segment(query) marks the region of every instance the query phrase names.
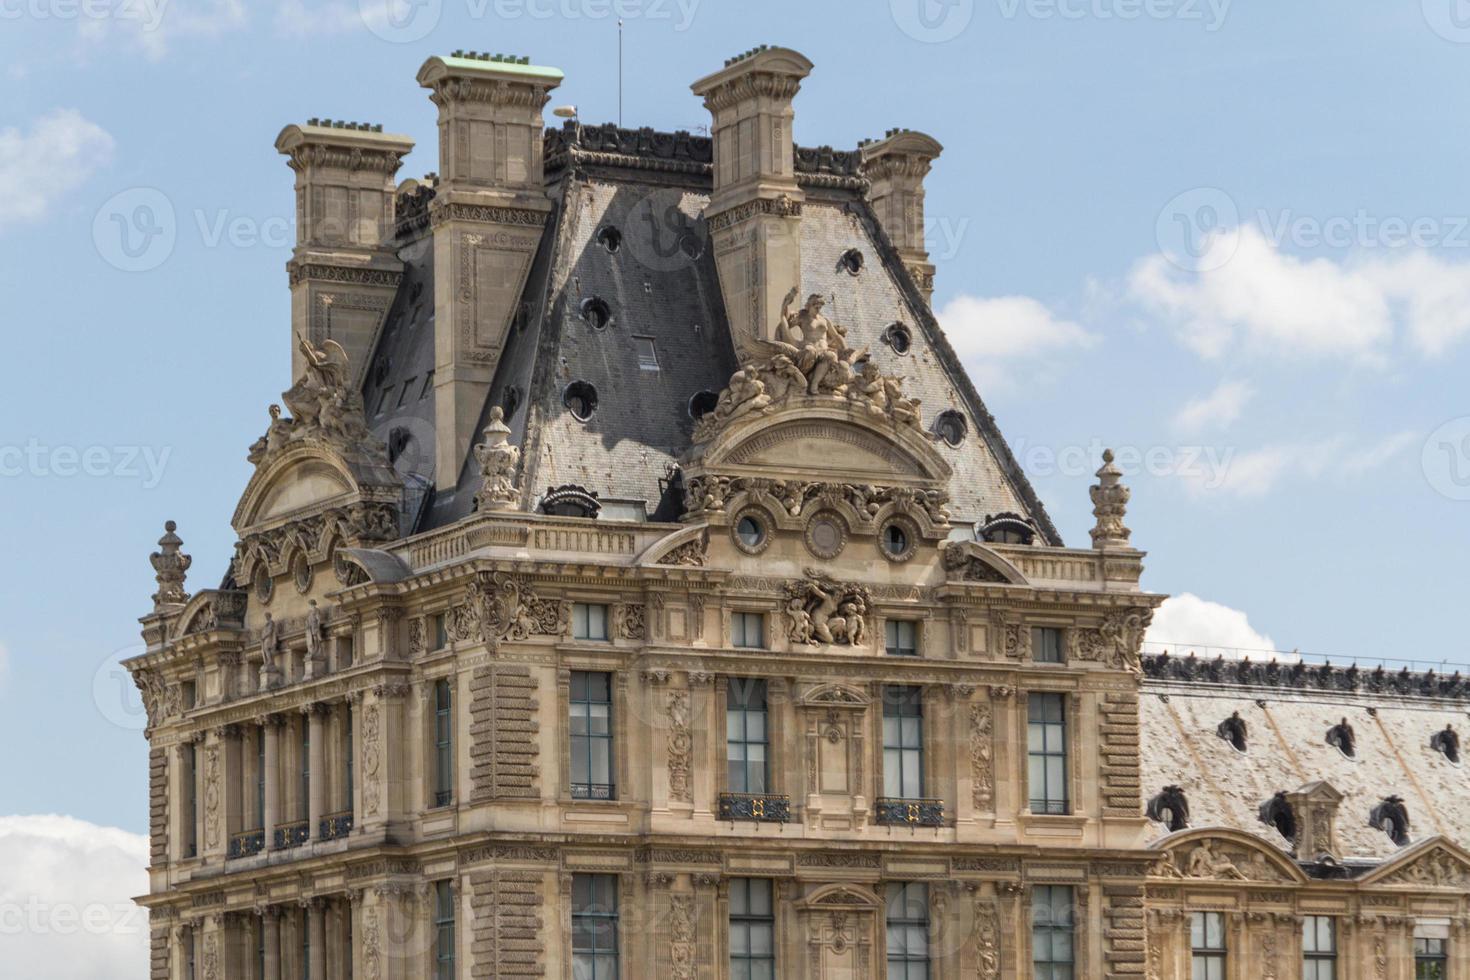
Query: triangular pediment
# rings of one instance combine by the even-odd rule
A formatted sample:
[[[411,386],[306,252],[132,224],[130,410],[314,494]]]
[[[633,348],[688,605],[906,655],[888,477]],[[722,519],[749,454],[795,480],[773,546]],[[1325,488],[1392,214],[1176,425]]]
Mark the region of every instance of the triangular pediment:
[[[1433,837],[1407,848],[1393,859],[1364,878],[1364,884],[1407,886],[1417,888],[1438,888],[1453,889],[1460,892],[1470,892],[1470,853],[1440,837]]]

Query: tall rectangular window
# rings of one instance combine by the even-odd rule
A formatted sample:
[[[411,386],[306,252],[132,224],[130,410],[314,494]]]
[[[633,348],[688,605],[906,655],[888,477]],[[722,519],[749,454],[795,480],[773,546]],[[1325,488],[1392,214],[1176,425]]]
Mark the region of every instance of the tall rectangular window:
[[[1032,629],[1033,660],[1042,663],[1064,663],[1064,657],[1062,641],[1063,633],[1061,629],[1048,627],[1040,627]]]
[[[256,771],[256,818],[255,825],[256,829],[263,829],[265,821],[265,791],[267,774],[265,745],[266,741],[266,730],[264,724],[256,727],[257,766]]]
[[[1335,920],[1329,916],[1306,916],[1303,921],[1303,980],[1336,980],[1336,947]]]
[[[300,729],[301,733],[299,770],[300,774],[299,803],[299,819],[305,820],[309,818],[310,778],[310,728],[306,717],[302,716],[300,720]]]
[[[885,620],[885,645],[886,653],[891,656],[917,656],[918,625],[915,621],[901,620]]]
[[[570,683],[571,794],[576,799],[610,800],[615,798],[612,753],[612,733],[611,674],[598,672],[573,671]]]
[[[749,678],[729,678],[727,689],[727,767],[728,791],[734,793],[761,794],[768,792],[768,725],[767,686],[764,680]]]
[[[183,856],[187,858],[197,856],[197,828],[198,824],[197,801],[197,746],[193,743],[187,743],[183,748],[183,780],[184,786],[183,815],[184,823]]]
[[[1415,980],[1444,980],[1448,975],[1447,971],[1448,961],[1446,940],[1442,938],[1430,938],[1416,937],[1414,941],[1415,951]]]
[[[440,679],[435,684],[435,751],[436,755],[434,801],[434,806],[446,806],[454,801],[454,769],[452,690],[449,679]]]
[[[775,980],[775,925],[772,882],[768,879],[732,878],[730,882],[730,980]]]
[[[735,612],[731,616],[731,641],[733,647],[760,649],[765,647],[765,616],[759,613]]]
[[[574,874],[572,883],[573,980],[617,980],[619,969],[618,918],[618,884],[616,875],[596,874]]]
[[[442,612],[434,615],[432,620],[433,628],[433,650],[441,650],[448,646],[449,641],[447,623],[447,614]]]
[[[188,928],[183,932],[184,974],[185,980],[196,980],[196,963],[195,940],[193,928]]]
[[[345,811],[352,812],[354,805],[354,773],[355,763],[354,740],[354,716],[350,708],[344,713],[345,743],[345,781],[344,785]]]
[[[1032,889],[1032,939],[1034,974],[1035,980],[1074,980],[1074,948],[1073,889],[1065,886],[1037,886]]]
[[[310,967],[311,963],[310,931],[309,914],[304,908],[297,918],[297,924],[301,940],[300,950],[301,976],[304,980],[313,980]]]
[[[1226,946],[1223,914],[1218,912],[1194,912],[1191,921],[1191,948],[1192,980],[1226,980]]]
[[[1029,768],[1028,775],[1029,805],[1032,813],[1047,814],[1064,814],[1069,813],[1067,739],[1065,715],[1066,700],[1064,695],[1051,693],[1032,693],[1028,699],[1028,746]]]
[[[608,606],[603,604],[574,603],[572,609],[573,638],[578,640],[595,641],[608,641]]]
[[[922,883],[893,883],[886,885],[887,980],[929,980],[929,907],[927,886]]]
[[[924,797],[922,693],[921,688],[910,686],[884,688],[883,723],[884,775],[884,795],[891,798],[918,799]]]
[[[456,912],[452,883],[446,879],[435,883],[435,980],[452,980],[455,976]]]

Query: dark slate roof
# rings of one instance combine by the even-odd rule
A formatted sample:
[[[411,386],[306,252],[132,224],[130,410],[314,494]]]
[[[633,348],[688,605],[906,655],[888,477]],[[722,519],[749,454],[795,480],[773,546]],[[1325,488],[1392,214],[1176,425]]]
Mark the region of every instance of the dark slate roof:
[[[576,483],[600,494],[607,512],[623,517],[654,516],[668,519],[669,473],[691,442],[690,398],[700,391],[720,392],[737,366],[703,214],[711,189],[711,142],[707,136],[568,124],[546,133],[547,186],[554,208],[481,417],[483,426],[493,405],[502,405],[523,455],[523,506],[533,508],[550,487]],[[926,424],[948,408],[968,418],[970,435],[958,450],[940,444],[956,473],[950,487],[956,520],[980,522],[986,515],[1010,510],[1033,518],[1051,544],[1062,542],[865,198],[859,151],[797,148],[797,175],[807,196],[802,225],[803,291],[827,294],[830,316],[847,327],[854,346],[868,345],[884,372],[904,376],[907,392],[921,399]],[[370,423],[395,451],[400,467],[433,478],[433,393],[421,386],[433,363],[432,255],[425,212],[431,193],[421,187],[399,202],[399,255],[408,269],[379,341],[363,389]],[[413,529],[427,530],[467,516],[479,478],[466,445],[458,487],[431,495]],[[566,387],[577,380],[594,386],[598,408],[589,422],[577,421],[562,403]],[[895,320],[908,325],[916,339],[911,352],[899,356],[881,338]],[[613,320],[602,330],[588,324],[583,305],[593,299],[605,302]],[[656,372],[639,367],[638,338],[652,339],[659,367]],[[863,270],[854,277],[838,265],[841,254],[854,247],[864,255]],[[597,238],[610,225],[622,235],[618,249],[611,253]]]

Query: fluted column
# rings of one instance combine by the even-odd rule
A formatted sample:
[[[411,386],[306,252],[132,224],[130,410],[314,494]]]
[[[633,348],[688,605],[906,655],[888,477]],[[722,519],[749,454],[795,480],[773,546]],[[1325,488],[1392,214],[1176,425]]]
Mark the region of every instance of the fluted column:
[[[309,749],[308,827],[307,834],[312,839],[319,839],[324,808],[326,776],[324,736],[324,724],[325,706],[314,704],[307,710]],[[319,978],[321,974],[313,973],[313,979]]]
[[[267,906],[262,911],[261,915],[264,943],[264,980],[282,980],[279,913],[275,907]]]
[[[324,900],[315,897],[306,902],[305,909],[309,939],[308,962],[310,980],[326,980],[326,936]]]
[[[279,730],[278,719],[274,716],[268,716],[261,722],[265,738],[265,748],[264,757],[265,771],[263,775],[265,811],[263,823],[264,845],[267,850],[275,847],[275,831],[280,820],[279,797]]]

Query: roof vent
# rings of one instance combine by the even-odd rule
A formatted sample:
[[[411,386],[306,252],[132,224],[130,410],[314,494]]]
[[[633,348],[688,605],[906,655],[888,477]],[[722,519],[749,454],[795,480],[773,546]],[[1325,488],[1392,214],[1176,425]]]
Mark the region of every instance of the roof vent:
[[[1352,727],[1344,717],[1339,723],[1328,730],[1326,737],[1326,742],[1335,747],[1345,756],[1349,758],[1355,758],[1355,736]]]
[[[597,235],[597,242],[610,253],[617,253],[622,243],[622,235],[618,228],[608,225],[601,228]]]
[[[590,297],[583,301],[580,308],[583,319],[596,330],[602,330],[611,324],[612,318],[609,306],[605,301],[598,297]]]
[[[912,346],[912,334],[908,327],[902,323],[894,322],[883,332],[882,339],[898,354],[903,355],[908,353]]]
[[[1217,735],[1229,742],[1238,752],[1245,753],[1248,747],[1248,730],[1245,722],[1237,710],[1228,718],[1221,722],[1217,729]]]
[[[1407,846],[1410,842],[1410,824],[1408,812],[1403,800],[1397,796],[1390,796],[1383,799],[1370,813],[1369,826],[1382,831],[1399,847]]]
[[[864,257],[862,252],[854,247],[843,252],[839,260],[839,268],[853,276],[857,276],[862,270],[864,263]]]
[[[597,409],[598,399],[596,389],[589,383],[578,380],[568,385],[563,394],[563,403],[577,420],[584,422],[589,421]]]
[[[1146,814],[1149,819],[1165,824],[1171,832],[1181,831],[1189,827],[1189,809],[1187,799],[1181,787],[1174,784],[1166,787],[1147,804]]]
[[[946,410],[938,415],[934,424],[934,431],[945,443],[952,447],[957,447],[964,441],[968,427],[964,416],[955,410]]]
[[[1436,733],[1430,738],[1430,747],[1444,755],[1450,762],[1458,764],[1460,760],[1459,737],[1451,725],[1447,724],[1444,730]]]

